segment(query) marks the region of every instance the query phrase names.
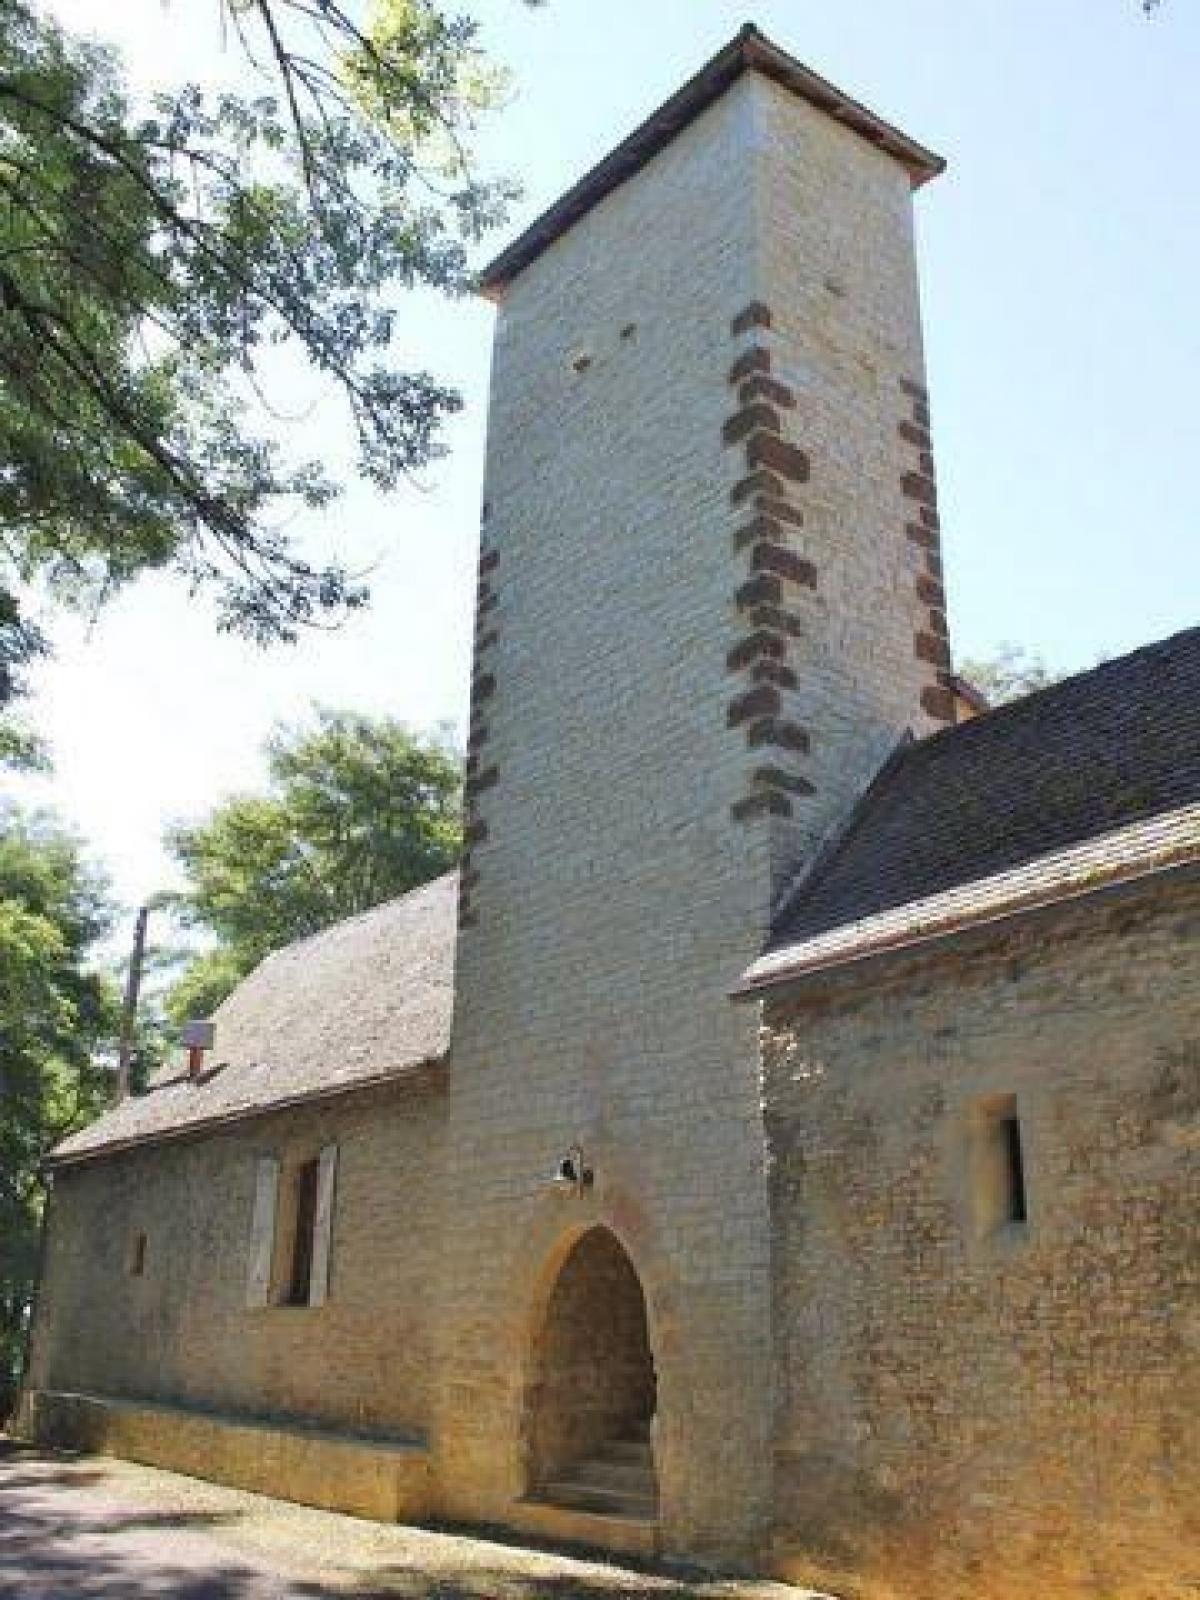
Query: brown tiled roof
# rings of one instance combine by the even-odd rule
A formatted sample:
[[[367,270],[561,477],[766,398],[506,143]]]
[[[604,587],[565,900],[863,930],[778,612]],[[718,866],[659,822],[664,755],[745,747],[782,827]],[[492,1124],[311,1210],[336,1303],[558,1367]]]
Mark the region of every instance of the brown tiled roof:
[[[457,874],[452,874],[272,954],[244,980],[215,1013],[216,1037],[200,1083],[190,1082],[178,1064],[163,1072],[143,1094],[131,1097],[58,1146],[50,1159],[55,1164],[101,1154],[130,1144],[176,1136],[257,1113],[405,1077],[445,1057],[449,1046],[453,1002]]]
[[[945,162],[779,48],[752,24],[748,24],[689,81],[532,224],[483,271],[479,286],[494,295],[610,192],[638,171],[747,71],[760,71],[894,157],[908,170],[914,189],[943,171]]]
[[[1200,634],[1197,627],[899,750],[880,773],[835,844],[781,902],[766,954],[745,975],[750,988],[892,948],[1050,899],[1061,898],[1200,855]]]

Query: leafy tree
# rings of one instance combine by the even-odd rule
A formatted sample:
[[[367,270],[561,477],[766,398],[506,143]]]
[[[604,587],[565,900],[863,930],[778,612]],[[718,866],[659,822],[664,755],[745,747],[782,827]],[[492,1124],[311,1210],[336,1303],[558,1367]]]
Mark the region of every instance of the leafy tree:
[[[96,941],[109,929],[110,911],[103,882],[84,864],[77,841],[47,817],[0,806],[0,1406],[19,1369],[37,1265],[40,1219],[44,1196],[39,1163],[54,1143],[93,1117],[107,1098],[109,1078],[102,1057],[116,1035],[118,1001],[115,987],[92,963]]]
[[[357,441],[359,473],[387,491],[437,454],[437,427],[460,399],[432,374],[408,366],[394,290],[425,285],[455,295],[470,287],[466,249],[500,218],[510,189],[475,179],[467,147],[480,113],[498,94],[469,19],[450,15],[434,0],[217,0],[255,93],[187,86],[135,106],[113,52],[70,37],[29,0],[0,0],[0,703],[45,643],[17,599],[23,585],[39,580],[58,598],[98,601],[146,569],[168,569],[216,598],[221,623],[260,641],[292,638],[304,623],[333,620],[365,602],[366,590],[340,563],[311,563],[284,530],[295,506],[325,507],[340,488],[320,463],[288,459],[276,440],[247,426],[256,398],[266,403],[264,353],[292,351],[340,397]]]
[[[978,689],[993,706],[1010,702],[1058,682],[1062,676],[1051,671],[1040,655],[1017,645],[1007,643],[1001,645],[991,657],[970,659],[961,663],[959,669],[961,676]]]
[[[396,720],[322,710],[310,728],[280,730],[267,746],[269,783],[266,793],[239,796],[223,804],[203,823],[174,829],[167,842],[190,882],[185,892],[167,898],[186,925],[205,929],[217,939],[216,947],[192,960],[167,1000],[174,1019],[208,1015],[241,977],[271,951],[431,880],[455,864],[461,837],[459,764],[456,756],[436,741],[416,737]]]
[[[34,732],[11,716],[0,715],[0,770],[5,768],[29,772],[44,772],[49,770],[49,758],[45,742]]]
[[[226,946],[219,945],[188,958],[182,972],[169,989],[166,996],[166,1019],[177,1026],[191,1019],[209,1017],[250,969],[254,962],[240,952]]]

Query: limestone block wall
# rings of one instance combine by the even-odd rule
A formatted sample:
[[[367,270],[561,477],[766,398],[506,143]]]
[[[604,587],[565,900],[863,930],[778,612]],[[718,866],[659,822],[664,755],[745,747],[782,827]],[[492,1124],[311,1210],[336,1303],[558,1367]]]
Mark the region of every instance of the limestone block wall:
[[[468,908],[459,941],[441,1325],[448,1330],[438,1434],[442,1490],[451,1513],[502,1522],[529,1487],[526,1450],[544,1277],[568,1233],[589,1222],[608,1224],[627,1249],[645,1290],[659,1384],[664,1523],[669,1548],[747,1548],[766,1527],[762,1471],[769,1384],[765,1190],[752,1023],[724,994],[758,943],[768,900],[768,840],[732,823],[745,763],[745,737],[728,729],[726,653],[735,620],[729,491],[733,470],[722,445],[733,318],[752,297],[751,95],[740,85],[523,272],[498,310],[483,539],[487,570],[472,749],[496,776],[474,805]],[[551,1188],[552,1170],[575,1139],[595,1171],[594,1188],[581,1198]]]
[[[765,1010],[764,1090],[770,1151],[778,1410],[775,1426],[777,1552],[786,1575],[840,1593],[1004,1600],[1022,1592],[1115,1600],[1180,1600],[1194,1592],[1200,1535],[1200,1105],[1200,893],[1194,884],[1071,913],[934,962],[898,962],[874,979],[864,973],[795,992]],[[978,1158],[981,1117],[1000,1104],[1017,1112],[1029,1220],[1005,1223],[987,1212]]]
[[[743,1555],[762,1546],[771,1511],[765,1463],[771,1377],[766,1198],[754,1020],[727,991],[759,949],[783,868],[822,837],[905,727],[931,725],[920,695],[932,681],[914,653],[919,610],[903,523],[900,377],[921,375],[907,176],[885,154],[750,74],[522,271],[499,304],[491,403],[469,765],[470,813],[458,961],[441,1325],[450,1330],[439,1413],[439,1468],[448,1509],[501,1521],[528,1486],[522,1455],[537,1297],[564,1235],[585,1221],[609,1225],[629,1251],[646,1293],[659,1386],[657,1434],[665,1547],[693,1554]],[[550,1190],[553,1165],[579,1139],[595,1171],[595,1188],[582,1200]],[[820,285],[860,236],[864,260],[840,298]]]
[[[790,674],[779,686],[785,715],[807,738],[799,769],[810,787],[776,827],[776,850],[785,871],[838,823],[905,728],[919,735],[953,721],[953,701],[943,681],[950,665],[909,177],[905,171],[850,130],[768,79],[757,79],[755,185],[758,322],[747,334],[739,372],[752,360],[756,373],[737,384],[738,401],[766,409],[762,420],[804,453],[811,467],[805,481],[792,481],[768,459],[745,511],[754,513],[755,539],[787,550],[796,582],[782,566],[784,616],[761,624],[782,646],[776,659]]]
[[[298,1417],[335,1426],[406,1436],[426,1430],[430,1422],[432,1337],[428,1308],[438,1251],[437,1221],[430,1209],[444,1104],[437,1091],[388,1090],[254,1119],[221,1133],[154,1146],[62,1169],[55,1180],[33,1355],[31,1388],[71,1390],[184,1404],[250,1417]],[[284,1177],[331,1142],[338,1146],[328,1301],[323,1306],[246,1308],[257,1159],[264,1154],[281,1158]],[[286,1275],[285,1196],[276,1251],[276,1287]],[[137,1236],[145,1237],[143,1271],[132,1272]]]

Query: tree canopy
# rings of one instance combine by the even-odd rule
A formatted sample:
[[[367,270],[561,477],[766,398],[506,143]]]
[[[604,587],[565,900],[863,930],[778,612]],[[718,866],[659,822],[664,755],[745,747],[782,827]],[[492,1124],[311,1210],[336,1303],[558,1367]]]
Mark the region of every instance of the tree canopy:
[[[457,756],[435,740],[418,737],[394,719],[323,710],[310,727],[280,730],[267,746],[269,782],[265,792],[238,796],[219,806],[205,822],[173,829],[167,843],[188,878],[187,888],[169,901],[182,921],[215,937],[215,947],[192,959],[169,998],[169,1009],[176,1019],[208,1015],[244,974],[273,950],[423,884],[454,866],[461,840],[460,771]]]
[[[959,667],[962,676],[983,694],[992,706],[1004,704],[1056,683],[1061,675],[1051,671],[1038,653],[1007,642],[999,647],[992,656],[964,660]]]
[[[0,703],[19,687],[22,668],[45,644],[22,604],[21,587],[41,579],[58,598],[101,599],[146,569],[167,568],[216,599],[221,624],[261,641],[293,637],[303,624],[337,618],[364,602],[366,590],[339,560],[310,562],[286,528],[296,507],[325,507],[341,487],[321,462],[291,459],[270,427],[269,351],[293,352],[340,397],[357,443],[358,472],[379,489],[391,489],[436,453],[438,426],[460,400],[437,376],[411,366],[395,291],[424,285],[455,295],[470,287],[467,248],[501,217],[509,189],[474,177],[468,145],[479,113],[497,94],[470,20],[448,14],[435,0],[377,0],[350,8],[335,0],[218,0],[250,89],[185,86],[135,101],[113,52],[71,37],[30,0],[0,0]]]
[[[77,841],[49,818],[0,805],[0,1394],[17,1373],[37,1266],[39,1224],[44,1197],[40,1169],[42,1158],[56,1142],[95,1115],[107,1097],[110,1081],[102,1055],[116,1035],[118,1003],[114,985],[94,965],[95,944],[109,928],[111,912],[104,883],[84,862]]]

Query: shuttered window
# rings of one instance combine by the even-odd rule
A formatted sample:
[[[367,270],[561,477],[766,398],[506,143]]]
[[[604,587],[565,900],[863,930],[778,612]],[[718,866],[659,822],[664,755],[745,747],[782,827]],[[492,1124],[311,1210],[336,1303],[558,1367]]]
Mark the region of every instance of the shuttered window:
[[[264,1156],[257,1159],[246,1296],[247,1308],[262,1309],[270,1303],[280,1165],[276,1157]]]
[[[246,1304],[255,1309],[274,1303],[296,1307],[324,1305],[329,1295],[336,1174],[338,1147],[333,1144],[323,1147],[317,1157],[290,1168],[283,1189],[283,1220],[279,1254],[282,1258],[275,1276],[276,1237],[280,1230],[280,1162],[274,1157],[261,1157],[257,1164]]]
[[[302,1164],[295,1173],[294,1214],[290,1280],[286,1303],[296,1307],[310,1304],[310,1289],[313,1259],[319,1173],[319,1161],[313,1160]]]
[[[315,1306],[323,1305],[328,1297],[329,1287],[335,1182],[338,1152],[336,1144],[322,1148],[318,1163],[316,1202],[309,1294],[309,1304]]]

